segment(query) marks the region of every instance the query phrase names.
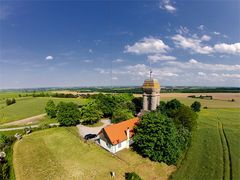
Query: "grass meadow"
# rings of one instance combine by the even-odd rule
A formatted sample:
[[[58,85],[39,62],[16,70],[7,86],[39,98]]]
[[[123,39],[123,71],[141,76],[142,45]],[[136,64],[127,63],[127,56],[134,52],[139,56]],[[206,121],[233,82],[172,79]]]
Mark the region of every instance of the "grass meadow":
[[[25,97],[23,98],[18,98],[16,99],[16,103],[9,106],[5,105],[5,101],[0,101],[0,105],[3,104],[5,106],[0,109],[0,124],[11,122],[17,120],[19,120],[37,115],[45,113],[45,106],[48,100],[52,99],[56,104],[62,101],[65,102],[72,102],[76,103],[80,105],[86,103],[90,100],[86,99],[76,98],[62,98],[42,97]]]
[[[157,163],[143,158],[130,150],[125,150],[114,156],[105,150],[90,142],[84,143],[84,141],[80,139],[74,129],[69,130],[69,128],[62,128],[53,128],[32,133],[32,134],[24,136],[22,140],[15,143],[13,156],[14,160],[13,161],[16,179],[21,180],[29,179],[33,180],[42,179],[99,179],[99,180],[106,179],[112,179],[110,173],[113,170],[116,174],[116,179],[125,179],[124,177],[125,173],[133,171],[137,172],[143,179],[155,179],[159,178],[166,179],[171,173],[175,169],[174,166],[168,166],[163,163]]]
[[[179,166],[177,171],[173,174],[172,179],[189,179],[199,180],[206,179],[210,180],[221,179],[231,179],[236,180],[240,179],[240,156],[239,152],[240,148],[240,143],[239,139],[240,135],[240,109],[208,109],[206,110],[202,110],[199,115],[198,126],[194,134],[191,146],[187,153],[185,158]]]

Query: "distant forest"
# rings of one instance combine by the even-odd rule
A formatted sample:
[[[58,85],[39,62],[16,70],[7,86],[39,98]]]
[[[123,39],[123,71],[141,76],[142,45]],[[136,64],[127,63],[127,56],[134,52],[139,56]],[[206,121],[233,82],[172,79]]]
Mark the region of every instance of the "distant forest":
[[[53,87],[39,88],[19,89],[0,90],[2,92],[12,91],[12,92],[16,91],[20,92],[18,91],[29,93],[33,93],[38,92],[63,90],[76,91],[80,93],[103,92],[101,93],[125,93],[142,94],[143,92],[142,88],[138,86],[131,86],[127,87],[79,87],[65,88],[57,87],[51,88]],[[172,87],[170,86],[166,86],[161,88],[161,93],[240,93],[240,87],[201,87],[181,86]]]
[[[194,88],[190,87],[166,87],[168,88],[163,88],[161,89],[161,93],[225,93],[240,93],[240,88],[234,87],[224,87],[208,88],[204,88],[198,87]],[[80,92],[93,92],[112,93],[125,93],[142,94],[143,92],[142,88],[140,87],[123,87],[113,88],[107,87],[104,87],[100,88],[82,88],[66,89],[68,90],[72,90]]]

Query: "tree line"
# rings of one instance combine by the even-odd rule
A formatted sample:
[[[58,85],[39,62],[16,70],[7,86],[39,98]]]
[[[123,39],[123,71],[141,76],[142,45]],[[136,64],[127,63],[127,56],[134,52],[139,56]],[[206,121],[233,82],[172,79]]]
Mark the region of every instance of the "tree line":
[[[86,105],[80,106],[71,102],[67,103],[68,102],[61,102],[55,106],[54,100],[49,100],[46,105],[45,109],[48,116],[52,118],[56,118],[60,124],[60,125],[64,125],[68,126],[75,125],[79,123],[86,124],[93,124],[98,122],[102,118],[110,118],[113,123],[117,123],[124,120],[129,119],[133,117],[141,110],[142,106],[142,98],[137,98],[130,94],[103,94],[99,93],[101,94],[96,94],[92,96],[92,101]]]

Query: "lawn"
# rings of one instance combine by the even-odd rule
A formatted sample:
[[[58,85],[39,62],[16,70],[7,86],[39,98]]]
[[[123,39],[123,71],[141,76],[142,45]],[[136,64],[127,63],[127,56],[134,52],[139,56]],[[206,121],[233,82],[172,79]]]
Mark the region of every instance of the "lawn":
[[[33,180],[38,179],[101,179],[112,179],[109,172],[114,171],[116,174],[116,179],[124,179],[125,173],[133,171],[137,172],[142,177],[145,179],[155,179],[159,177],[166,179],[169,174],[174,170],[174,166],[168,166],[162,163],[155,163],[143,158],[130,150],[125,150],[118,154],[118,157],[111,154],[100,147],[92,143],[85,143],[81,140],[73,129],[63,128],[53,128],[41,131],[35,132],[29,135],[24,136],[22,140],[15,143],[14,148],[13,160],[16,179],[21,180],[29,179]]]
[[[240,179],[240,156],[239,152],[240,148],[240,143],[239,139],[240,135],[240,109],[207,109],[200,112],[198,123],[198,127],[194,134],[191,147],[187,153],[186,157],[179,166],[179,168],[173,176],[173,179],[191,179],[198,180],[206,179],[210,180],[221,179],[231,179],[236,180]]]
[[[18,120],[45,113],[45,106],[48,100],[52,99],[55,103],[59,103],[60,101],[69,102],[73,102],[79,104],[83,104],[88,102],[89,101],[88,99],[76,98],[62,98],[42,97],[25,97],[23,98],[17,98],[16,100],[17,102],[16,103],[6,107],[0,109],[0,124],[1,124]]]

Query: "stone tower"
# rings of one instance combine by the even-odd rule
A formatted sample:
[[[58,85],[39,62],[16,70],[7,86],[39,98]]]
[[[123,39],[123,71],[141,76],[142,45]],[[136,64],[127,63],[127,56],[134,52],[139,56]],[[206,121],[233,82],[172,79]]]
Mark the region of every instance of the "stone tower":
[[[146,79],[144,82],[143,87],[144,94],[143,92],[143,111],[150,111],[155,110],[160,103],[160,85],[157,79],[152,79],[150,74],[150,79]]]

